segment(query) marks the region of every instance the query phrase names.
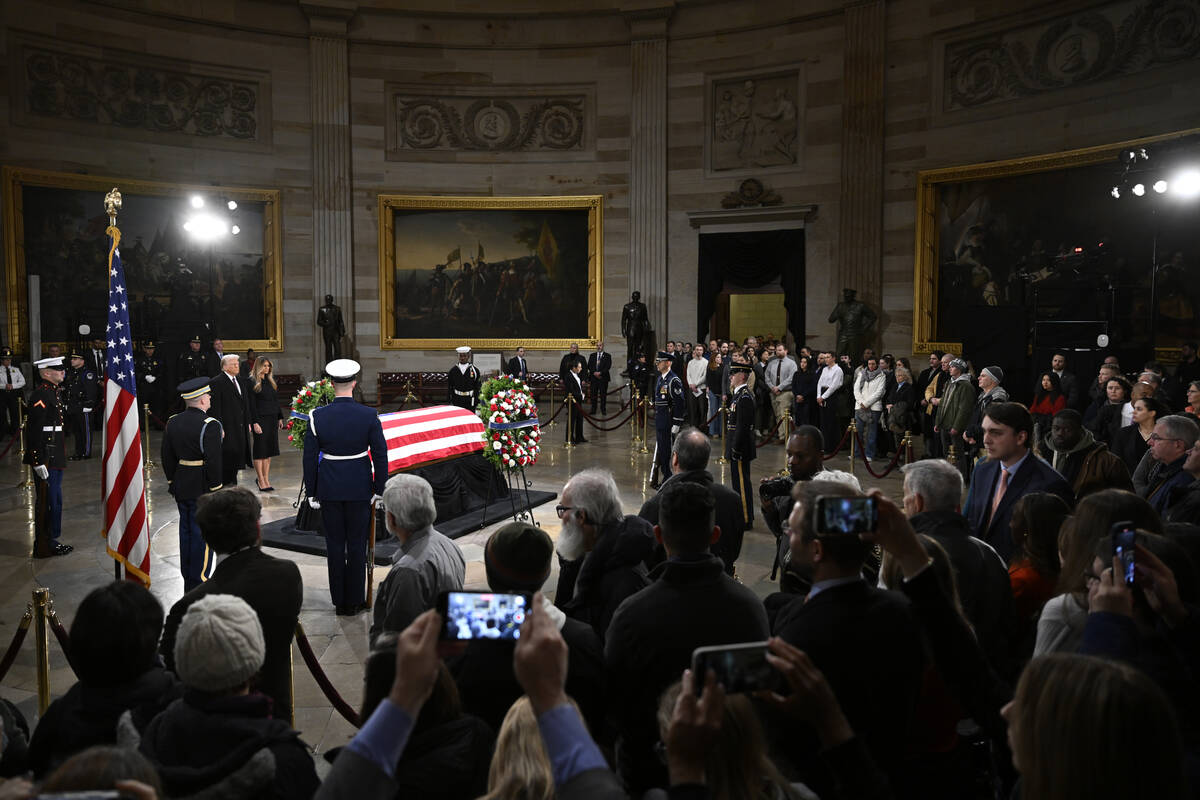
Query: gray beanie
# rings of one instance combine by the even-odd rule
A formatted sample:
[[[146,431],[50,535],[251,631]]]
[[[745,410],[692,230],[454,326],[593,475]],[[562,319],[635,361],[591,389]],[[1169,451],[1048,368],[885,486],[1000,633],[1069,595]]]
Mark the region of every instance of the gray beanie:
[[[998,366],[989,366],[983,369],[981,374],[987,375],[998,384],[1002,383],[1004,379],[1004,374],[1002,369]]]
[[[240,597],[226,594],[213,594],[202,598],[191,605],[179,625],[174,651],[176,673],[186,686],[210,692],[218,692],[240,686],[259,671],[265,659],[265,646],[261,623],[256,612]]]

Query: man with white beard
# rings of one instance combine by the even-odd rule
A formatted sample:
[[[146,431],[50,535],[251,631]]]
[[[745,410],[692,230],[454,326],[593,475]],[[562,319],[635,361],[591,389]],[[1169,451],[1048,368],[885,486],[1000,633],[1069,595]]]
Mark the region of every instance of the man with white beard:
[[[560,566],[555,604],[570,617],[590,624],[599,637],[603,638],[614,613],[623,600],[649,584],[644,562],[654,549],[655,541],[650,523],[639,517],[623,513],[615,480],[609,470],[589,469],[573,475],[562,489],[560,503],[555,509],[563,525],[557,544]]]

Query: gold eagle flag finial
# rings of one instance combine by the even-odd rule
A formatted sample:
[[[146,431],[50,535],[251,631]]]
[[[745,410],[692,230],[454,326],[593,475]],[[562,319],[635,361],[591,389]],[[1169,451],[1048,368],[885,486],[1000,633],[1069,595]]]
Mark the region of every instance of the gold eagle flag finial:
[[[110,220],[110,224],[115,224],[115,220],[118,213],[122,207],[122,197],[119,189],[115,187],[105,195],[104,202],[105,208]]]

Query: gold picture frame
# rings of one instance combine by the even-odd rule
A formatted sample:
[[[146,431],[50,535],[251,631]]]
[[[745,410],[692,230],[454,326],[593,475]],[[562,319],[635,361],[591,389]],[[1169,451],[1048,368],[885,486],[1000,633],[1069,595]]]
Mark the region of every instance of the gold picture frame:
[[[564,349],[574,342],[587,349],[603,338],[603,195],[517,197],[382,195],[378,196],[379,240],[380,346],[384,350],[442,350],[464,345],[479,349]],[[438,239],[439,232],[453,222],[462,230],[464,220],[492,233],[515,234],[517,224],[537,224],[540,219],[543,231],[536,244],[527,240],[528,253],[489,261],[490,247],[466,234]],[[529,309],[506,298],[494,283],[503,280],[504,264],[509,264],[516,276],[517,264],[535,290],[553,276],[559,302]],[[488,265],[478,278],[473,307],[463,308],[459,291],[459,305],[452,308],[456,282],[449,279],[453,271],[462,276],[464,262]],[[397,235],[405,235],[419,215],[422,221],[420,245],[426,253],[438,253],[436,257],[398,264]],[[551,212],[571,226],[569,242],[586,242],[586,253],[570,247],[560,251],[544,212]],[[510,325],[510,335],[486,335],[504,327],[496,319],[512,319],[515,309],[524,316],[522,321],[536,329],[533,336],[523,337]],[[571,320],[578,320],[578,311],[568,311],[586,301],[586,323],[571,331]],[[447,331],[443,337],[405,335],[415,328],[427,330],[431,327]],[[397,316],[398,298],[404,298],[403,320]],[[402,284],[396,273],[401,270],[408,272],[408,280]],[[450,270],[456,255],[459,269]],[[398,215],[410,217],[397,225]],[[581,225],[586,224],[586,238],[582,237]],[[445,284],[446,288],[432,288],[434,283]],[[586,272],[586,286],[578,286]],[[536,320],[528,319],[536,309]]]
[[[1113,163],[1113,179],[1117,179],[1119,172],[1117,158],[1121,151],[1138,146],[1180,138],[1200,133],[1200,127],[1182,131],[1085,148],[1013,159],[919,171],[917,177],[917,187],[914,253],[914,282],[912,342],[913,354],[924,354],[937,350],[962,353],[962,342],[944,340],[936,336],[938,320],[940,244],[939,213],[942,201],[941,192],[946,185],[972,181],[984,181],[1038,173],[1073,169],[1108,162]],[[1156,351],[1160,357],[1169,358],[1177,349],[1159,347]]]
[[[116,186],[123,194],[125,218],[131,215],[131,203],[136,205],[138,196],[183,197],[195,194],[218,197],[248,206],[262,204],[262,307],[265,323],[266,338],[224,338],[227,353],[253,348],[256,352],[280,352],[283,348],[283,302],[281,244],[281,194],[280,190],[191,184],[178,184],[48,171],[5,166],[0,177],[4,208],[3,226],[6,251],[5,270],[9,344],[15,352],[22,353],[27,349],[29,332],[26,251],[25,187],[37,187],[98,194],[99,198]],[[98,200],[94,209],[89,206],[85,212],[89,218],[103,216],[103,201]],[[134,246],[131,232],[122,227],[124,249]],[[43,349],[53,343],[68,346],[73,342],[47,340],[42,342]],[[105,263],[98,261],[95,268],[102,271]],[[119,214],[117,224],[121,228],[123,218]]]

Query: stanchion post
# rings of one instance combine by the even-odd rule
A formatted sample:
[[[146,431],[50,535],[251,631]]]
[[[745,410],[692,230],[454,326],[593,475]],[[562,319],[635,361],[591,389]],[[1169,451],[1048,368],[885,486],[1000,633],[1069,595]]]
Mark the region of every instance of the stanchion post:
[[[852,417],[848,427],[849,435],[849,447],[850,473],[855,475],[856,438],[857,430],[855,421]]]
[[[573,395],[568,394],[565,399],[567,415],[567,425],[568,429],[564,448],[569,450],[574,448],[573,435],[574,429],[573,425],[572,410],[574,403]]]
[[[551,414],[551,418],[546,427],[553,428],[556,424],[554,417],[554,407],[555,403],[554,394],[554,386],[552,382],[550,385],[550,401],[549,406]]]
[[[787,453],[787,444],[790,439],[792,427],[791,409],[785,409],[783,423],[783,430],[784,460],[783,467],[776,473],[780,476],[785,476],[789,474],[788,458]]]
[[[903,442],[905,457],[905,463],[909,464],[913,463],[913,454],[912,431],[906,430]]]
[[[725,449],[724,444],[729,434],[727,427],[727,416],[728,408],[726,399],[722,397],[720,412],[721,418],[721,428],[722,444],[721,453],[717,460],[718,464],[724,465],[730,463],[724,456]]]
[[[647,397],[643,397],[641,401],[642,403],[642,441],[640,453],[645,454],[649,454],[649,450],[647,446],[648,440],[648,423],[649,401]]]
[[[40,587],[33,590],[32,594],[34,613],[36,660],[37,672],[36,676],[39,714],[43,716],[50,702],[49,630],[48,612],[49,588]]]
[[[957,461],[958,455],[955,447],[952,443],[948,448],[947,459],[950,464],[957,466]]]
[[[150,429],[150,407],[148,403],[143,405],[144,413],[143,429],[144,439],[144,464],[147,469],[153,468],[154,464],[150,454],[149,427]]]
[[[639,400],[636,388],[631,388],[631,402],[630,404],[632,416],[631,425],[631,445],[636,450],[641,441],[639,427],[638,415],[639,411]]]

